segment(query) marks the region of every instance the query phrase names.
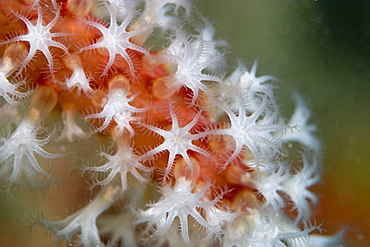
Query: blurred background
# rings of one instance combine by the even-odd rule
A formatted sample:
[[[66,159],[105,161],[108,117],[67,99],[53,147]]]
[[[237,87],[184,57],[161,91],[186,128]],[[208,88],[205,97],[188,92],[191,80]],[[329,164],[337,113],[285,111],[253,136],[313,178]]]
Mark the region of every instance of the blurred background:
[[[319,126],[318,136],[323,140],[323,181],[312,189],[319,197],[320,201],[315,210],[315,220],[318,224],[323,222],[322,228],[326,230],[325,234],[332,234],[346,226],[351,228],[346,234],[348,246],[370,246],[370,129],[370,1],[317,0],[303,1],[278,0],[274,1],[262,0],[206,0],[194,2],[215,27],[217,38],[224,39],[229,43],[229,62],[235,66],[235,56],[242,60],[250,69],[257,58],[260,66],[257,75],[271,74],[282,81],[278,83],[279,89],[279,102],[288,117],[292,109],[291,93],[296,89],[302,94],[313,113],[312,121]]]

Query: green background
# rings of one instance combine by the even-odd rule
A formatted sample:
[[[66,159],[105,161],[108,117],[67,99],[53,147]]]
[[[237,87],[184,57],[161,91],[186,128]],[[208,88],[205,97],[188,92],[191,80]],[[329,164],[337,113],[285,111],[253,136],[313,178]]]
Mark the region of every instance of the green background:
[[[243,0],[203,0],[194,3],[214,25],[216,30],[216,38],[224,39],[230,44],[228,56],[232,64],[237,56],[250,68],[256,58],[259,62],[259,69],[257,75],[271,74],[280,79],[278,95],[287,115],[291,112],[291,93],[296,89],[302,94],[313,113],[312,121],[318,124],[319,128],[318,136],[322,139],[324,144],[323,181],[312,190],[321,198],[316,208],[316,223],[323,223],[322,228],[326,230],[325,234],[332,234],[346,226],[352,227],[347,233],[347,246],[370,246],[369,238],[370,234],[370,149],[369,145],[370,135],[370,21],[370,1],[333,1]]]

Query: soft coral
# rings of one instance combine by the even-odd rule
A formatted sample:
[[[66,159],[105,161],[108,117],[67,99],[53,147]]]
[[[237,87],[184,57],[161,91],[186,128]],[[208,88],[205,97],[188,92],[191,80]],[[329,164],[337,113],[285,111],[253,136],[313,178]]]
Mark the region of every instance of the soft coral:
[[[58,48],[62,50],[67,54],[69,49],[63,44],[57,41],[53,40],[53,38],[67,35],[66,33],[54,32],[56,33],[50,31],[56,24],[60,18],[59,10],[55,10],[55,15],[53,19],[45,25],[46,20],[43,17],[41,7],[38,7],[37,10],[38,14],[36,20],[30,19],[23,15],[12,10],[12,13],[26,25],[27,30],[27,34],[23,34],[0,42],[0,45],[23,41],[24,41],[29,43],[29,51],[27,56],[22,63],[19,69],[20,73],[32,59],[35,55],[37,51],[41,51],[44,55],[48,63],[49,69],[52,74],[54,69],[54,65],[50,47],[54,47]]]

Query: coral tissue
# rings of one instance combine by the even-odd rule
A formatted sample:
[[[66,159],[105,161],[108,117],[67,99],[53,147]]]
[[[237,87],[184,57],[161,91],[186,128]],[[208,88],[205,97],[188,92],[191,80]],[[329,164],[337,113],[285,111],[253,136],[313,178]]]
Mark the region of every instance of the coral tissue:
[[[313,134],[315,126],[308,123],[310,114],[301,97],[295,94],[296,108],[290,119],[281,116],[275,94],[274,76],[256,76],[257,62],[249,69],[240,62],[234,70],[227,71],[225,64],[226,42],[214,38],[214,29],[198,12],[188,0],[1,0],[0,5],[0,94],[3,100],[0,110],[2,134],[0,146],[0,178],[5,189],[19,186],[36,188],[58,183],[61,178],[68,181],[68,173],[58,160],[68,158],[81,173],[80,182],[74,189],[84,191],[91,189],[90,200],[63,219],[56,221],[41,216],[35,220],[59,241],[64,241],[72,245],[94,246],[334,246],[338,238],[327,238],[310,233],[319,228],[309,223],[311,207],[317,197],[307,189],[319,180],[320,142]],[[74,158],[73,151],[80,148],[81,143],[89,143],[80,156]],[[70,193],[60,188],[59,193]]]

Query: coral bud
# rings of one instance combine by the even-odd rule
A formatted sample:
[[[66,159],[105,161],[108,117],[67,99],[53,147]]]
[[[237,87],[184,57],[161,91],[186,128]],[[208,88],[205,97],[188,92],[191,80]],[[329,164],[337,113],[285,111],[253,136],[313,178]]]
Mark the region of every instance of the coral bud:
[[[79,56],[75,54],[69,54],[63,58],[63,61],[66,67],[71,70],[74,70],[78,68],[81,68],[82,66],[81,60]]]
[[[69,12],[70,13],[78,17],[82,17],[87,15],[92,9],[94,1],[95,0],[68,0],[66,4],[66,7]]]
[[[27,56],[28,50],[25,44],[23,43],[12,43],[6,47],[0,66],[1,71],[6,74],[10,73],[17,69],[21,64],[22,60]]]
[[[30,105],[31,112],[30,114],[31,120],[38,121],[38,120],[43,118],[48,115],[55,106],[57,102],[58,97],[56,92],[53,88],[45,86],[40,86],[35,90],[31,103],[31,107]]]
[[[122,74],[117,74],[108,81],[108,84],[109,90],[118,89],[122,89],[122,90],[127,92],[130,91],[130,83],[128,79]]]
[[[161,99],[166,99],[170,97],[174,94],[179,90],[179,87],[175,85],[173,79],[170,77],[161,77],[159,78],[154,80],[152,93],[156,98]]]

